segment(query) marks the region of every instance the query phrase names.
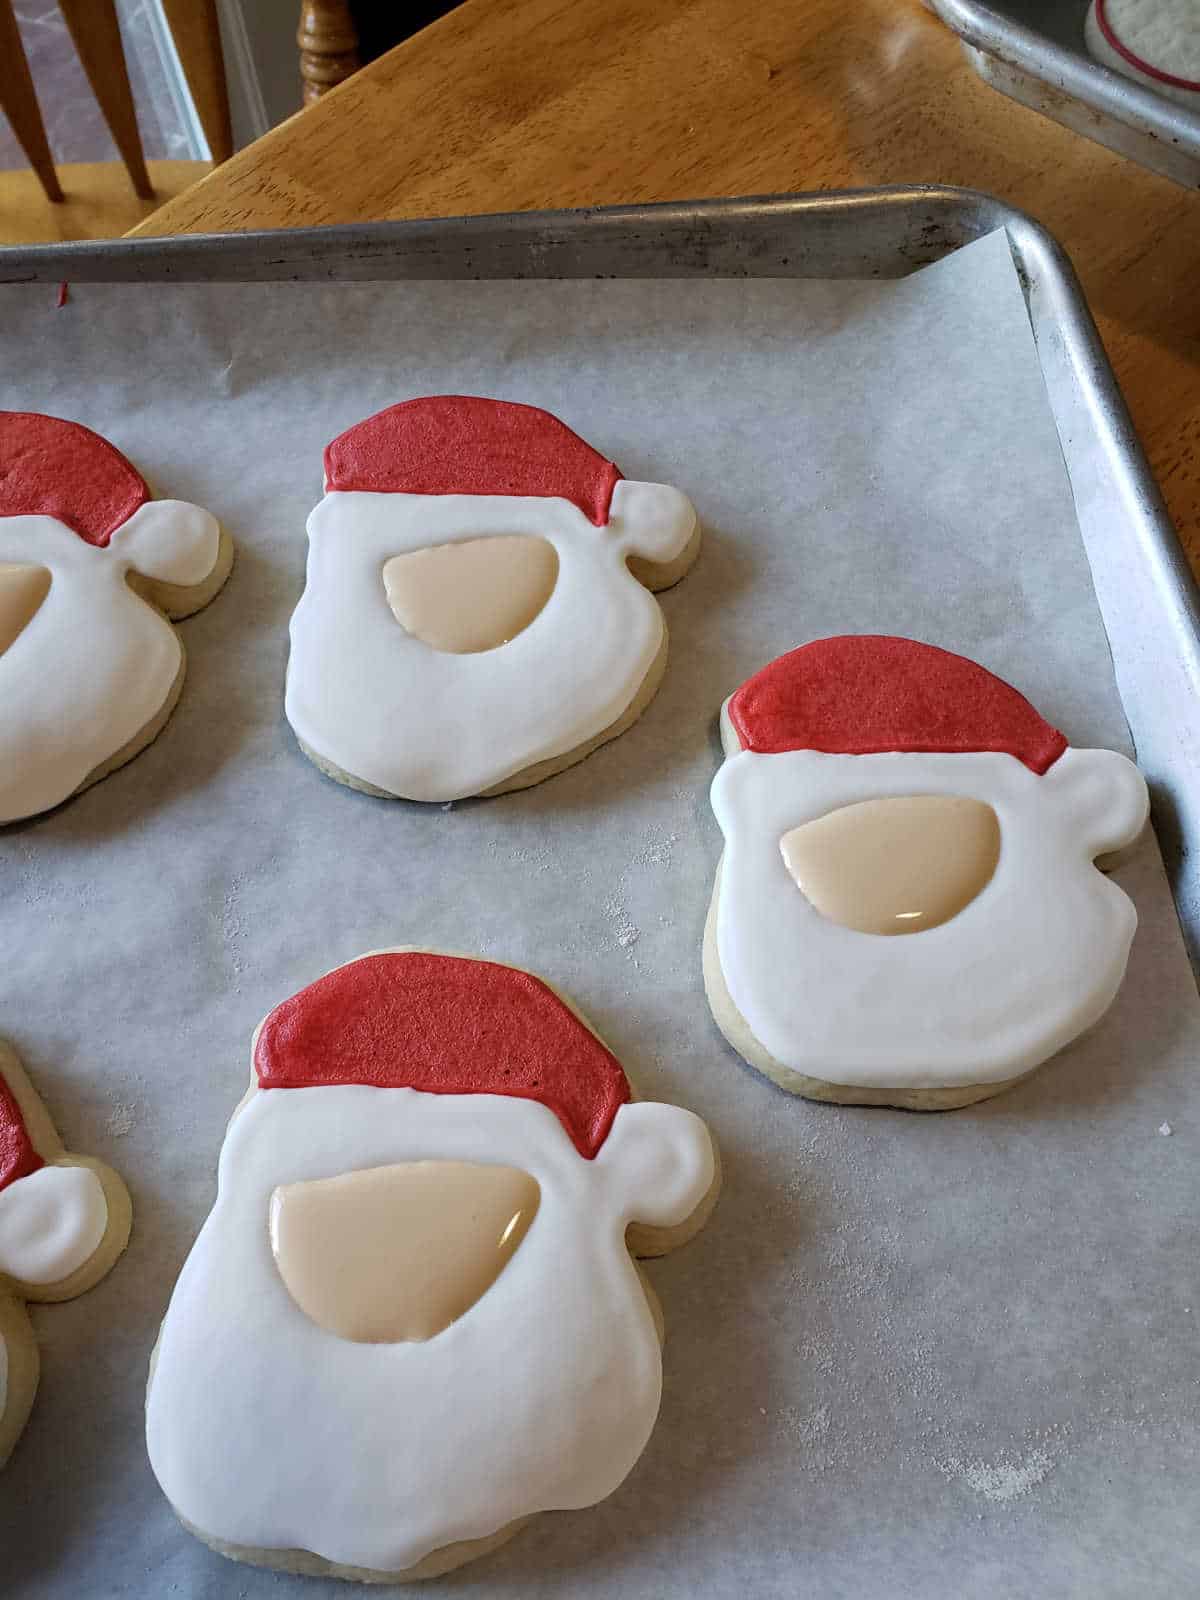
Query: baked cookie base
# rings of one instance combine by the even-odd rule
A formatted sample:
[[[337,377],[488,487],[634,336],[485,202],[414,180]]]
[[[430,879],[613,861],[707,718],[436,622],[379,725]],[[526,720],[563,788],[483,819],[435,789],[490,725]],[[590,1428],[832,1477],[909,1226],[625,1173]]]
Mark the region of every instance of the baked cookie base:
[[[108,1215],[105,1235],[93,1253],[72,1275],[47,1285],[18,1285],[13,1292],[25,1303],[56,1303],[81,1295],[106,1276],[127,1245],[131,1229],[132,1206],[125,1184],[115,1171],[96,1158],[69,1153],[15,1052],[0,1040],[0,1072],[18,1104],[30,1138],[39,1155],[49,1164],[89,1167],[96,1174],[104,1194]]]
[[[156,607],[172,622],[182,620],[204,608],[220,590],[230,574],[234,557],[233,541],[225,530],[221,528],[217,559],[207,579],[194,587],[154,582],[134,573],[127,575],[127,583],[140,597]],[[180,638],[180,664],[176,677],[161,708],[152,719],[116,752],[90,772],[69,798],[76,796],[132,760],[152,743],[162,731],[178,703],[186,674],[186,651]]]
[[[407,1569],[383,1570],[338,1564],[303,1549],[276,1549],[230,1544],[205,1533],[175,1511],[183,1527],[215,1552],[244,1564],[302,1575],[331,1577],[368,1584],[409,1583],[441,1576],[502,1546],[540,1513],[535,1512],[510,1522],[490,1535],[441,1547]],[[660,1301],[639,1261],[661,1256],[685,1244],[704,1227],[720,1195],[722,1175],[719,1150],[710,1133],[714,1165],[713,1183],[694,1211],[676,1227],[657,1227],[634,1223],[626,1229],[626,1245],[632,1257],[651,1314],[660,1347],[665,1343],[665,1321]],[[567,995],[538,974],[529,973],[545,985],[599,1041],[609,1048],[600,1033]],[[401,946],[364,953],[368,955],[409,952],[456,956],[464,953],[417,946]],[[231,1124],[256,1088],[252,1069],[251,1088],[230,1117]],[[157,1356],[157,1341],[151,1357],[148,1385],[152,1383]],[[262,1026],[260,1022],[251,1041],[251,1059]],[[529,971],[515,966],[511,970]]]
[[[219,1555],[246,1565],[271,1569],[297,1575],[332,1578],[372,1585],[411,1583],[439,1577],[491,1552],[508,1542],[531,1518],[518,1519],[489,1536],[450,1544],[432,1552],[420,1562],[405,1569],[385,1571],[333,1563],[302,1549],[276,1550],[229,1544],[211,1537],[180,1516],[180,1525]]]
[[[705,926],[702,959],[705,989],[712,1015],[728,1044],[752,1066],[789,1093],[816,1101],[839,1104],[890,1107],[919,1111],[944,1111],[964,1107],[996,1096],[1020,1082],[1037,1070],[1036,1066],[1013,1077],[994,1082],[938,1087],[875,1087],[843,1084],[804,1075],[776,1060],[757,1039],[729,993],[720,964],[716,935],[722,865],[719,861]]]
[[[234,558],[234,547],[232,539],[225,529],[220,528],[217,556],[209,575],[197,585],[180,585],[148,579],[135,572],[128,573],[126,581],[137,594],[161,611],[173,622],[186,619],[208,605],[220,590],[230,575]]]
[[[577,764],[603,745],[623,734],[637,721],[653,699],[665,674],[668,655],[668,632],[664,618],[662,639],[658,652],[633,697],[619,717],[593,737],[570,749],[524,768],[478,793],[483,797],[493,797],[531,787]],[[626,562],[631,574],[651,592],[660,592],[672,586],[684,576],[696,559],[701,541],[701,529],[698,523],[686,547],[673,562],[654,564],[637,557],[630,557]],[[308,760],[326,776],[346,787],[374,797],[387,799],[410,798],[376,786],[345,771],[317,752],[296,733],[298,746]]]
[[[7,1357],[7,1370],[3,1407],[0,1411],[0,1470],[6,1464],[29,1419],[38,1385],[40,1364],[36,1340],[27,1314],[21,1302],[0,1291],[0,1337]]]
[[[36,1339],[24,1304],[63,1302],[89,1290],[106,1275],[128,1244],[133,1214],[128,1190],[115,1171],[94,1158],[73,1155],[66,1150],[47,1111],[14,1052],[0,1040],[0,1072],[16,1100],[35,1149],[48,1164],[88,1167],[98,1176],[108,1209],[105,1235],[89,1259],[66,1278],[47,1285],[13,1284],[12,1288],[0,1288],[0,1335],[5,1343],[8,1365],[5,1397],[0,1416],[0,1469],[4,1466],[28,1420],[36,1394],[40,1365]]]
[[[668,659],[668,631],[664,620],[662,641],[655,658],[632,700],[618,719],[588,741],[568,751],[525,768],[482,793],[486,798],[531,787],[563,771],[581,761],[603,745],[615,739],[632,727],[649,705],[662,683]]]
[[[68,798],[73,798],[131,761],[156,739],[168,722],[179,700],[186,675],[186,652],[180,639],[180,665],[174,681],[160,710],[137,734],[109,758],[91,771]]]

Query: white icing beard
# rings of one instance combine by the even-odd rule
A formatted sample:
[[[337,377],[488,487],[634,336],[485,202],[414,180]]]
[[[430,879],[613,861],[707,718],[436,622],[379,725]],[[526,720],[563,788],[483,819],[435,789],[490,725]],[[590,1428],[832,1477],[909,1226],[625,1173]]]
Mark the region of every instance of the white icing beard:
[[[833,755],[804,751],[767,755],[743,751],[727,759],[712,785],[712,805],[725,837],[716,926],[717,955],[730,998],[760,1044],[781,1064],[806,1076],[852,1087],[921,1088],[1005,1081],[1035,1067],[1096,1021],[1112,1002],[1124,973],[1137,915],[1128,897],[1093,866],[1093,858],[1131,844],[1146,821],[1146,784],[1131,762],[1111,751],[1068,749],[1042,777],[1004,753]],[[965,795],[991,804],[1000,825],[1000,856],[994,875],[975,899],[943,925],[910,935],[884,936],[853,931],[819,915],[785,868],[779,841],[788,830],[848,804],[892,795]]]
[[[580,1157],[553,1113],[539,1103],[491,1095],[443,1096],[402,1089],[337,1087],[259,1091],[238,1111],[221,1152],[217,1201],[181,1273],[165,1319],[146,1405],[150,1464],[179,1515],[212,1539],[259,1548],[309,1550],[336,1564],[400,1571],[447,1544],[483,1537],[539,1509],[586,1507],[612,1492],[632,1468],[649,1438],[661,1399],[661,1361],[653,1320],[623,1237],[631,1219],[667,1226],[690,1216],[714,1180],[711,1142],[700,1119],[677,1107],[646,1103],[622,1106],[595,1161]],[[319,1328],[294,1303],[276,1267],[268,1234],[269,1201],[275,1186],[399,1162],[431,1159],[491,1162],[523,1168],[538,1180],[542,1197],[529,1232],[495,1282],[461,1318],[426,1343],[352,1344]]]
[[[219,545],[219,527],[207,513],[181,502],[156,501],[145,504],[114,534],[107,548],[93,547],[53,517],[27,516],[0,518],[0,563],[30,564],[51,570],[50,590],[40,608],[0,658],[0,824],[43,812],[71,796],[89,775],[129,743],[158,714],[171,691],[183,659],[178,637],[163,616],[129,589],[125,576],[133,567],[149,577],[182,584],[199,583],[213,568]]]
[[[597,527],[563,498],[347,492],[329,492],[310,516],[306,588],[291,620],[285,707],[291,725],[309,750],[346,773],[396,796],[441,802],[481,793],[520,770],[578,747],[617,721],[635,696],[662,644],[664,625],[658,602],[624,565],[630,553],[661,563],[681,554],[697,522],[690,502],[670,487],[622,481],[615,486],[608,526]],[[496,649],[474,654],[443,654],[403,630],[388,606],[382,574],[387,559],[429,546],[493,535],[540,535],[553,545],[560,561],[556,585],[544,609],[518,636]]]
[[[0,1189],[0,1273],[22,1286],[43,1287],[62,1282],[90,1259],[104,1238],[108,1223],[107,1201],[95,1171],[79,1165],[48,1165]]]

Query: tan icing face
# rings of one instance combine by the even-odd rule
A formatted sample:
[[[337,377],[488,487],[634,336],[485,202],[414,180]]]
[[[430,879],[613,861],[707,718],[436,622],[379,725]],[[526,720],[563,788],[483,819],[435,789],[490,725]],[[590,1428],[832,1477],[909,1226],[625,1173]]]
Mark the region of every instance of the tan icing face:
[[[271,1196],[269,1221],[272,1250],[285,1285],[301,1310],[326,1331],[353,1342],[380,1343],[429,1340],[467,1312],[495,1281],[524,1238],[539,1206],[540,1189],[532,1175],[513,1167],[451,1161],[420,1161],[345,1173],[340,1176],[278,1187]]]
[[[821,915],[850,929],[870,934],[895,935],[916,933],[945,923],[972,901],[992,878],[999,856],[1001,831],[993,808],[971,797],[919,795],[871,800],[839,808],[787,832],[780,841],[784,861],[793,880]]]
[[[0,654],[4,653],[13,643],[43,604],[51,586],[51,571],[43,566],[13,563],[0,563]]]
[[[403,629],[439,651],[462,654],[486,651],[507,643],[529,625],[548,602],[558,576],[558,555],[553,545],[543,538],[527,535],[499,535],[430,547],[390,558],[383,567],[383,578],[389,606]]]

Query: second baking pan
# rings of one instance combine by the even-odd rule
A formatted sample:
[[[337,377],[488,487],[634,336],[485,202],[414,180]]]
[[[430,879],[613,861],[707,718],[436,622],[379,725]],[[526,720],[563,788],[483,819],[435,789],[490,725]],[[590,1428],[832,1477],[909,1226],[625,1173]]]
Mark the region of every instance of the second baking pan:
[[[968,60],[984,81],[1019,102],[1189,188],[1200,188],[1200,112],[1193,112],[1148,88],[1106,68],[1088,53],[1083,36],[1089,0],[927,0],[933,10],[961,37]]]

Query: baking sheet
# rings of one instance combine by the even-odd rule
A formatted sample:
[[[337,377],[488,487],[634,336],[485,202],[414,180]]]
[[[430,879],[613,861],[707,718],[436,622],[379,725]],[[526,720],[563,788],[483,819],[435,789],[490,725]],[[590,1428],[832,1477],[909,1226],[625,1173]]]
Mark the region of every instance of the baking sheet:
[[[651,1270],[669,1323],[663,1413],[645,1457],[603,1506],[540,1518],[504,1551],[442,1582],[454,1594],[865,1596],[1180,1595],[1197,1585],[1195,1183],[1197,999],[1153,843],[1119,873],[1143,917],[1127,984],[1104,1024],[1024,1085],[987,1105],[938,1117],[814,1106],[785,1096],[734,1058],[709,1020],[698,945],[720,838],[708,807],[719,699],[763,662],[808,636],[844,630],[914,632],[977,657],[1016,682],[1078,744],[1129,745],[1024,308],[1003,235],[995,235],[898,284],[695,281],[203,287],[77,286],[62,311],[44,287],[8,288],[0,301],[0,404],[58,411],[100,428],[164,491],[210,505],[238,540],[239,561],[226,593],[183,628],[191,668],[181,707],[149,753],[51,816],[0,833],[0,1026],[24,1056],[70,1145],[113,1161],[135,1196],[135,1239],[114,1275],[78,1303],[34,1310],[45,1366],[34,1419],[0,1484],[0,1558],[8,1592],[23,1596],[320,1595],[342,1587],[231,1567],[179,1530],[144,1461],[140,1408],[147,1356],[175,1274],[212,1200],[223,1125],[244,1087],[250,1031],[267,1008],[332,964],[387,943],[424,942],[526,964],[571,992],[651,1095],[680,1100],[709,1119],[725,1157],[726,1193],[703,1236]],[[280,711],[287,619],[303,580],[305,515],[320,493],[320,448],[338,430],[394,399],[447,389],[493,393],[549,406],[631,475],[676,482],[694,498],[707,530],[700,563],[664,600],[673,656],[661,694],[631,733],[575,769],[526,793],[444,809],[376,801],[329,784],[300,756]]]

